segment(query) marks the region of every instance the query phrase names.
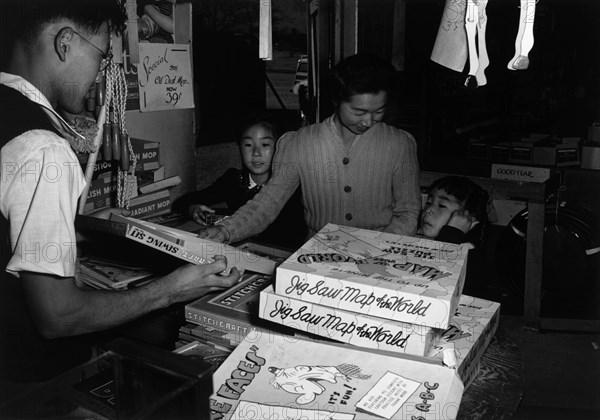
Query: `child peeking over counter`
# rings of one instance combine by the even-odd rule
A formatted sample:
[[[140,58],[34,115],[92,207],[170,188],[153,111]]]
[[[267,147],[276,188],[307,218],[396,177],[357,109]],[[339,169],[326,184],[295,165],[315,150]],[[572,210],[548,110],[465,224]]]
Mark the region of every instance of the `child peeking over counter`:
[[[427,200],[420,214],[417,236],[427,237],[439,241],[460,244],[467,243],[471,244],[467,266],[467,279],[462,293],[483,298],[485,282],[484,263],[485,252],[483,248],[486,228],[488,224],[488,215],[489,197],[487,191],[468,178],[460,176],[448,176],[436,180],[429,188]]]
[[[426,203],[420,215],[420,224],[416,234],[441,241],[459,244],[469,242],[475,247],[481,243],[484,228],[488,221],[488,193],[478,185],[466,177],[454,176],[449,176],[436,180],[430,187]]]

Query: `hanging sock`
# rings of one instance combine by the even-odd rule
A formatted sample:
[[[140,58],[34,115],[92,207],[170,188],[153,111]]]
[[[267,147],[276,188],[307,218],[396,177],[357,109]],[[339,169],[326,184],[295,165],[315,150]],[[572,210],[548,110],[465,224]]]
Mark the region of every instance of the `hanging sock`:
[[[464,29],[465,8],[466,4],[464,0],[446,0],[445,6],[430,59],[434,62],[457,72],[463,72],[467,58],[467,48],[466,35]]]
[[[477,87],[477,82],[475,77],[479,67],[479,60],[477,52],[476,38],[477,34],[478,18],[479,14],[476,0],[467,0],[465,20],[465,27],[467,35],[468,54],[469,62],[469,75],[466,80],[464,85],[468,88]]]
[[[535,15],[536,0],[520,0],[520,6],[519,29],[515,43],[515,54],[506,67],[511,70],[524,70],[528,68],[529,64],[529,60],[528,55],[534,43],[533,30]]]
[[[139,46],[138,23],[139,18],[137,14],[137,0],[126,0],[125,6],[127,15],[127,33],[129,52],[129,62],[132,64],[139,64]]]
[[[271,0],[260,0],[259,7],[259,58],[263,60],[273,60],[272,45],[272,21]]]
[[[487,84],[487,80],[484,72],[489,64],[489,59],[486,44],[486,34],[487,18],[486,9],[488,0],[478,0],[477,4],[478,6],[478,15],[477,36],[478,46],[479,66],[476,74],[476,78],[478,86],[482,86]]]

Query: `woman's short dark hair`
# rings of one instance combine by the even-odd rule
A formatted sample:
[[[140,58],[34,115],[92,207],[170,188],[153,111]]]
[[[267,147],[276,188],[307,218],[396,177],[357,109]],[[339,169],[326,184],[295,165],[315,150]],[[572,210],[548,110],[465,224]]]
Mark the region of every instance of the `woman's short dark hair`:
[[[353,95],[369,93],[373,94],[383,91],[389,93],[392,91],[397,72],[391,63],[375,55],[363,53],[359,53],[348,57],[340,61],[335,67],[331,75],[330,87],[331,97],[333,101],[336,105],[342,102],[348,102]]]

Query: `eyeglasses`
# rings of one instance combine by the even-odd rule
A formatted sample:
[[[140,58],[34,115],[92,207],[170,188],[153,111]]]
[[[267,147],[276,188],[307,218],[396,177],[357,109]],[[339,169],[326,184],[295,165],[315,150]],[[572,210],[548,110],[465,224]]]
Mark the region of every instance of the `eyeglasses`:
[[[110,50],[106,52],[105,52],[93,43],[76,31],[72,32],[77,35],[84,41],[88,44],[95,48],[96,50],[100,52],[102,59],[100,66],[100,71],[103,71],[108,65],[112,56],[110,52]]]

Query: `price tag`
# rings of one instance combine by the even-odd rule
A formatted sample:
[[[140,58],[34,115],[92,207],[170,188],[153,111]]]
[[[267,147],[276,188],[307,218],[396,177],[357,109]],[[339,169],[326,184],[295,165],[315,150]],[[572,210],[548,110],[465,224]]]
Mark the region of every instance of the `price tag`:
[[[138,65],[138,75],[140,110],[144,112],[163,110],[194,108],[193,93],[193,88],[190,53],[188,44],[163,44],[139,43],[140,61]]]

